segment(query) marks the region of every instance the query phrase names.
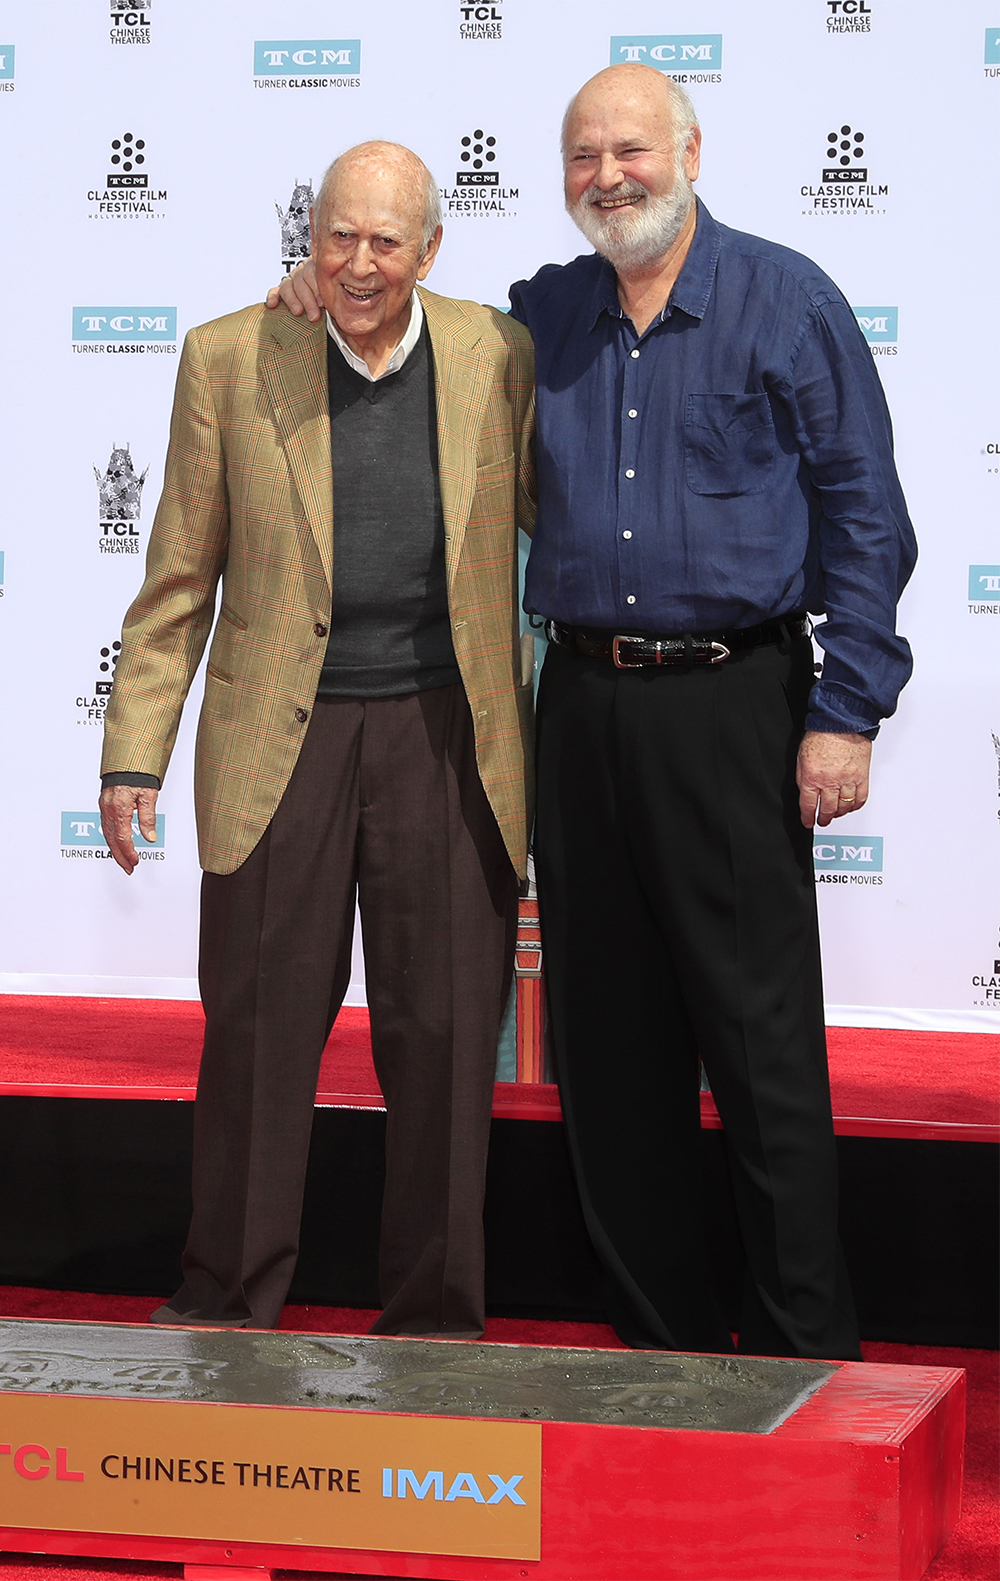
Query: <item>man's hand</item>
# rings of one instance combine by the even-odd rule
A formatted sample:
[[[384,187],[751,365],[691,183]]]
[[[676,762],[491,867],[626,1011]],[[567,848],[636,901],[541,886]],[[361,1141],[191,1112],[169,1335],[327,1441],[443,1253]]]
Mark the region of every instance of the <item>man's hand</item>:
[[[799,798],[801,821],[806,828],[827,826],[834,818],[856,811],[865,804],[868,794],[871,741],[857,733],[806,732],[799,747],[796,776],[800,794]]]
[[[103,833],[116,862],[130,876],[140,861],[132,837],[132,816],[137,811],[140,832],[147,842],[156,843],[156,806],[158,791],[148,787],[116,786],[103,789],[100,795],[99,804]]]
[[[279,286],[270,288],[266,300],[267,308],[274,309],[282,301],[295,317],[305,313],[310,322],[317,323],[322,315],[323,307],[316,291],[316,274],[314,261],[309,258],[284,277]]]

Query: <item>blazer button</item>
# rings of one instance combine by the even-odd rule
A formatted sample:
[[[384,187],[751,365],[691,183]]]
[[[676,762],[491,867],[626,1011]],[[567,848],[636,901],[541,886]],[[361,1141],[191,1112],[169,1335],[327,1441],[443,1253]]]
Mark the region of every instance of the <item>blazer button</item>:
[[[308,712],[303,708],[299,707],[295,709],[294,715],[295,720],[301,724],[307,722],[308,718]]]
[[[328,629],[326,625],[321,622],[316,622],[314,626],[314,632],[317,637],[323,637],[327,635]]]

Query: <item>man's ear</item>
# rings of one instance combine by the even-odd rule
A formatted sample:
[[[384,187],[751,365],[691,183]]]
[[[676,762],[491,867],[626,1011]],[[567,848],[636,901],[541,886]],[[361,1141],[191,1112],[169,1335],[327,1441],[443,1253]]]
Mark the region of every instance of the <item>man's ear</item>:
[[[422,282],[429,273],[437,256],[443,233],[443,227],[439,224],[427,244],[417,270],[417,279]]]
[[[684,156],[684,167],[686,175],[690,181],[696,180],[700,169],[700,150],[702,138],[700,128],[694,127],[690,133]]]

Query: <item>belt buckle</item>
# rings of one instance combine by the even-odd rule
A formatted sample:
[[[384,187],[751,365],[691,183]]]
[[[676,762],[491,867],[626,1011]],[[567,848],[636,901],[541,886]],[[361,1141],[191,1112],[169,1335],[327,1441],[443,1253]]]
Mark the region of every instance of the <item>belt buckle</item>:
[[[612,642],[612,661],[616,668],[623,669],[628,669],[644,667],[642,660],[630,663],[623,661],[620,656],[620,643],[637,642],[644,639],[629,636],[615,635]]]
[[[731,652],[723,643],[713,640],[710,645],[713,652],[713,656],[709,661],[710,664],[717,664],[723,662],[730,656]]]

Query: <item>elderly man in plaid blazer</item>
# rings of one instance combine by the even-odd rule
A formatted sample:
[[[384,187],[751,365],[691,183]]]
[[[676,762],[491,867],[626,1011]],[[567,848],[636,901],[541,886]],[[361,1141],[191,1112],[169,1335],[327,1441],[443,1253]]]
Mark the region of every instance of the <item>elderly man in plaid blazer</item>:
[[[388,1116],[377,1333],[478,1337],[484,1325],[482,1204],[497,1034],[511,978],[518,878],[525,870],[530,778],[531,666],[516,612],[516,534],[532,513],[533,350],[526,330],[498,311],[420,291],[442,237],[436,191],[426,166],[398,144],[368,143],[340,157],[327,174],[313,214],[313,255],[326,316],[317,324],[255,306],[191,331],[180,364],[163,493],[150,538],[146,581],[128,613],[106,730],[101,801],[107,843],[126,872],[134,870],[133,811],[146,840],[155,838],[155,802],[222,585],[196,745],[195,794],[203,877],[200,976],[207,1026],[195,1114],[194,1207],[179,1291],[151,1320],[176,1324],[274,1326],[296,1263],[302,1194],[320,1055],[349,981],[355,894],[361,905],[374,1057]]]

